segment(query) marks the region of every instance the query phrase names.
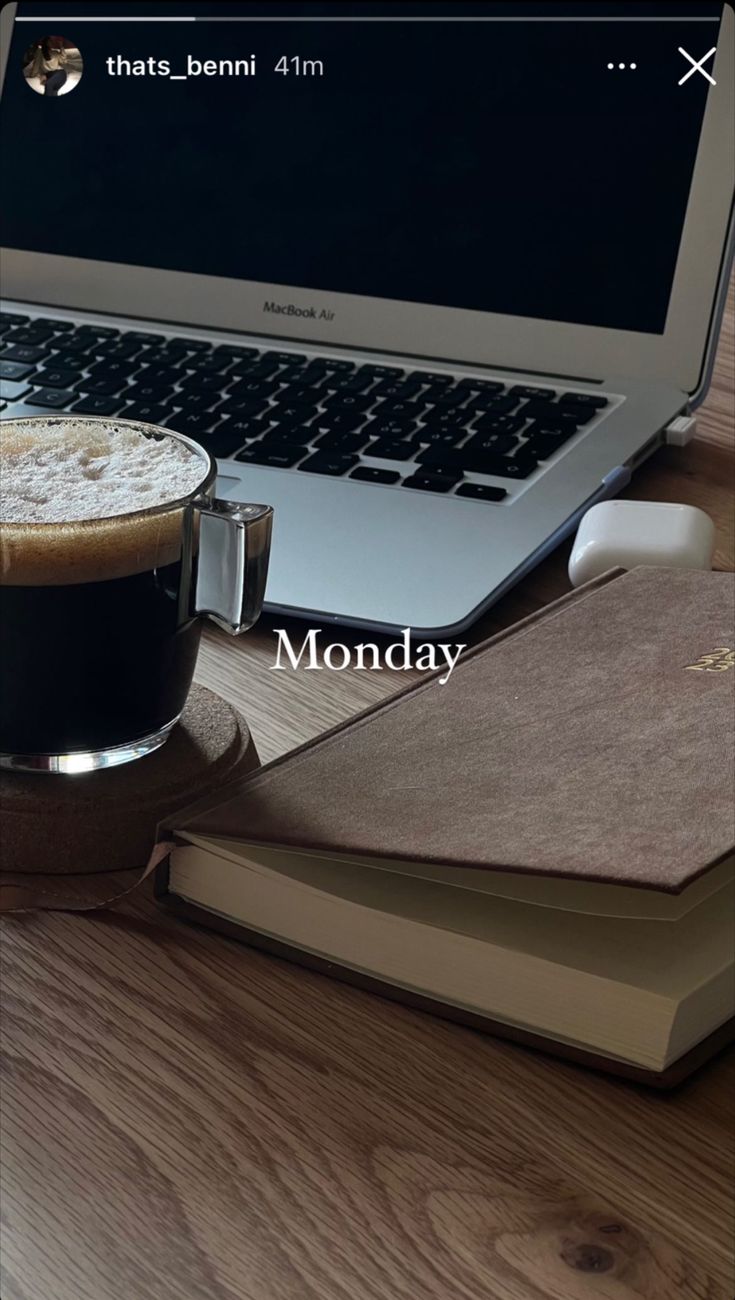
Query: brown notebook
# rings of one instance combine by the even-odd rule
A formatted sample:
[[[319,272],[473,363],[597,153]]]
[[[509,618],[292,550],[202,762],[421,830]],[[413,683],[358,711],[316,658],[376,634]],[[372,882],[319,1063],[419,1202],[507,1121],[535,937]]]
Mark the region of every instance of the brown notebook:
[[[310,965],[451,1017],[617,1072],[663,1085],[676,1081],[727,1038],[733,1018],[733,641],[735,585],[731,574],[643,568],[598,580],[465,655],[443,687],[438,672],[175,819],[160,835],[177,843],[158,872],[157,892],[175,911]]]

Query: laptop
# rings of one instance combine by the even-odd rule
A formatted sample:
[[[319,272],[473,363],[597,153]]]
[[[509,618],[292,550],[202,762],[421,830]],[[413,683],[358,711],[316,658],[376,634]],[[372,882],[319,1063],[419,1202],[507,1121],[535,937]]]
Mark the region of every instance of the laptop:
[[[709,381],[727,282],[733,211],[733,10],[720,4],[580,6],[340,4],[318,17],[308,6],[187,4],[83,6],[83,17],[57,18],[47,73],[29,77],[29,59],[46,34],[31,5],[7,5],[2,13],[4,206],[2,214],[2,419],[64,411],[133,418],[188,434],[218,456],[220,495],[273,504],[276,515],[266,608],[281,615],[427,637],[462,631],[572,531],[588,506],[615,493],[663,442],[686,439]]]

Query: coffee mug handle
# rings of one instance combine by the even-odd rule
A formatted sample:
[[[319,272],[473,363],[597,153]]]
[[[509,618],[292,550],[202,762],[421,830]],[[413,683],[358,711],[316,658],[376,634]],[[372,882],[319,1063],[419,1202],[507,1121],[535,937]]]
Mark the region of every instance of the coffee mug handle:
[[[234,635],[247,631],[260,616],[264,598],[269,558],[273,512],[270,506],[215,499],[210,501],[193,501],[193,509],[199,515],[198,560],[194,602],[195,614],[210,618],[222,629]]]

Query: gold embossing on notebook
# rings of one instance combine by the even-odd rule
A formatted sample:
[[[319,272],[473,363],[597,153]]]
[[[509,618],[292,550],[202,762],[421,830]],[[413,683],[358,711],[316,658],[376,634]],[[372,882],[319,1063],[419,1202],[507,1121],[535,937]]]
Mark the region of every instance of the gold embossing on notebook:
[[[686,665],[686,670],[705,672],[719,672],[735,667],[735,650],[728,647],[715,647],[711,652],[701,655],[694,663]]]

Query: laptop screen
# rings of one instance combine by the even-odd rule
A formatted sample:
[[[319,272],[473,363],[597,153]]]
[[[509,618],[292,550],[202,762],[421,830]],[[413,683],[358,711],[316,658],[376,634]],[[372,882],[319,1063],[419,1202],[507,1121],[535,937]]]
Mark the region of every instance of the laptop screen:
[[[710,74],[721,5],[501,5],[363,4],[300,5],[176,4],[166,5],[76,5],[52,20],[60,34],[45,41],[48,5],[18,5],[3,93],[3,171],[8,180],[2,214],[2,244],[6,247],[242,280],[651,333],[663,333],[707,94],[716,93]]]

